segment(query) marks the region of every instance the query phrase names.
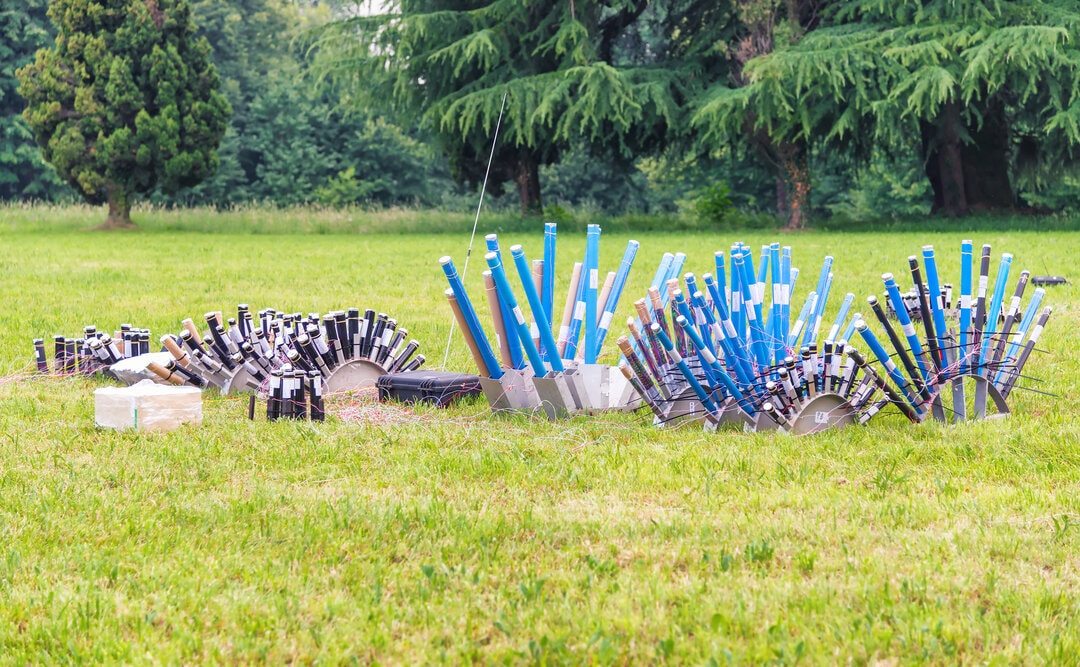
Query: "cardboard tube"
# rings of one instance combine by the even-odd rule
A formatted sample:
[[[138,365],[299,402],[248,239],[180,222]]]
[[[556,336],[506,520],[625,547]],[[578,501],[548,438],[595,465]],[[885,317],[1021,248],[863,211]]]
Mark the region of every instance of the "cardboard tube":
[[[534,259],[531,264],[531,274],[537,294],[543,297],[544,260],[540,259]]]
[[[542,299],[542,295],[544,272],[543,260],[532,260],[531,275],[537,295]],[[541,347],[541,340],[538,329],[533,336],[534,344],[539,350]],[[538,320],[534,314],[533,318],[535,323]]]
[[[651,286],[647,291],[651,305],[654,311],[663,311],[663,304],[660,297],[659,287]]]
[[[446,289],[445,293],[456,321],[468,347],[481,376],[485,377],[489,377],[489,373],[478,348],[475,340],[469,328],[464,315],[455,297],[452,289]]]
[[[674,295],[675,291],[679,290],[679,282],[677,278],[673,278],[666,281],[666,286],[668,293],[669,298],[669,302],[674,300]]]
[[[597,310],[598,314],[597,319],[597,326],[599,326],[604,311],[616,278],[616,272],[609,272],[602,287],[598,300],[598,306]]]
[[[639,299],[633,303],[639,319],[646,328],[652,320],[652,316],[644,299]]]
[[[510,353],[502,314],[496,287],[490,271],[484,271],[483,276],[484,286],[493,320],[501,362],[504,367],[510,368],[514,367]]]
[[[581,275],[583,263],[576,262],[573,267],[572,274],[557,341],[557,347],[561,358],[566,346],[569,333],[569,328],[577,298],[578,285]]]
[[[161,366],[155,362],[149,362],[147,365],[147,369],[173,385],[181,385],[184,383],[184,379]]]
[[[191,318],[187,318],[182,321],[183,328],[191,334],[192,339],[198,347],[205,348],[203,340],[197,328]]]
[[[595,324],[598,328],[605,309],[606,303],[614,283],[616,276],[616,272],[609,272],[606,277],[597,300],[597,321]],[[586,346],[582,344],[577,351],[576,357],[578,361],[583,361]]]
[[[620,336],[616,342],[618,348],[624,356],[630,368],[636,376],[643,390],[647,390],[654,387],[654,382],[652,377],[642,364],[639,358],[634,352],[627,336]],[[646,398],[642,391],[642,399]]]
[[[170,352],[181,366],[187,368],[190,363],[188,356],[179,346],[171,335],[166,335],[161,337],[160,341],[169,353]]]

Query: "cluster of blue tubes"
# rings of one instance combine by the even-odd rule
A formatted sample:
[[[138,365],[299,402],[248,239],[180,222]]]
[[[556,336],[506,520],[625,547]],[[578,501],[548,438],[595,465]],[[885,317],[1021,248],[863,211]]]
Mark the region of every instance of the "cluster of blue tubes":
[[[895,350],[892,355],[865,322],[859,323],[858,332],[913,408],[923,412],[937,387],[965,375],[981,377],[991,382],[1006,397],[1018,377],[1050,313],[1049,307],[1039,310],[1046,291],[1038,287],[1021,315],[1020,305],[1030,277],[1027,271],[1021,273],[1011,299],[1005,300],[1013,257],[1008,253],[1002,253],[992,291],[990,285],[991,245],[983,245],[978,271],[973,264],[973,242],[965,239],[960,248],[960,291],[957,311],[958,327],[951,331],[946,324],[946,305],[933,246],[923,246],[922,255],[927,281],[922,281],[917,256],[909,257],[915,292],[920,301],[920,318],[924,330],[921,338],[892,273],[883,275],[885,292],[903,334],[902,341],[880,308],[875,307],[875,314]],[[893,360],[893,356],[901,360],[900,367]],[[871,305],[876,304],[876,297],[870,297]]]
[[[756,270],[751,247],[736,242],[727,257],[721,250],[714,254],[715,273],[702,274],[700,286],[694,273],[682,274],[682,284],[677,286],[686,258],[685,254],[664,254],[650,287],[650,294],[659,302],[651,304],[649,322],[636,321],[636,326],[658,341],[666,361],[672,362],[708,411],[718,398],[732,398],[751,417],[766,398],[765,384],[773,376],[776,366],[803,347],[816,348],[828,296],[833,282],[833,257],[825,257],[815,290],[810,292],[793,324],[791,320],[791,299],[800,270],[792,266],[791,248],[774,243],[762,247]],[[833,337],[843,328],[855,295],[847,294],[830,332]],[[670,334],[666,310],[670,307]]]
[[[841,351],[857,332],[898,392],[889,395],[903,398],[905,414],[923,416],[939,385],[968,373],[986,378],[1007,396],[1051,311],[1041,306],[1045,291],[1037,288],[1023,311],[1019,308],[1029,276],[1023,271],[1010,300],[1006,295],[1013,256],[1003,253],[992,289],[990,282],[990,246],[983,246],[980,266],[975,268],[972,241],[961,243],[958,322],[954,329],[948,328],[946,298],[932,245],[923,247],[921,257],[908,258],[920,310],[912,313],[893,274],[883,274],[884,297],[894,314],[894,327],[875,296],[867,302],[889,339],[881,340],[859,312],[852,313],[855,295],[847,292],[831,325],[823,321],[833,282],[833,257],[826,256],[802,305],[793,315],[792,306],[800,271],[792,265],[792,248],[776,243],[761,246],[759,255],[747,244],[735,243],[728,252],[714,252],[714,272],[699,276],[685,271],[687,255],[665,252],[649,285],[649,299],[639,301],[631,330],[638,331],[626,356],[643,356],[655,375],[658,358],[679,374],[710,412],[729,397],[751,417],[768,397],[767,385],[787,359],[816,355],[818,345]],[[587,364],[596,363],[639,248],[636,240],[628,243],[606,302],[598,302],[600,227],[589,224],[579,280],[568,298],[569,326],[559,326],[554,311],[556,225],[545,225],[543,271],[538,292],[522,247],[512,246],[511,256],[520,286],[511,285],[496,236],[488,236],[485,259],[497,291],[512,366],[530,369],[538,376],[563,371],[569,361],[579,358]],[[498,379],[503,371],[449,256],[440,261],[484,366],[482,373]],[[522,293],[531,315],[531,324],[514,292]]]
[[[632,240],[628,243],[606,300],[602,305],[598,299],[600,225],[590,224],[587,229],[586,249],[573,303],[573,313],[561,351],[553,332],[557,228],[555,223],[545,223],[541,288],[539,292],[532,278],[531,265],[520,245],[511,246],[510,253],[532,320],[527,319],[509,278],[497,236],[493,234],[486,237],[485,261],[496,288],[500,314],[506,334],[506,346],[514,369],[530,368],[540,378],[550,372],[564,372],[565,364],[579,355],[585,364],[594,364],[600,353],[640,244]],[[503,371],[485,333],[476,310],[450,257],[442,257],[440,263],[484,365],[480,372],[494,379],[502,377]],[[534,331],[539,341],[539,347],[534,340]]]

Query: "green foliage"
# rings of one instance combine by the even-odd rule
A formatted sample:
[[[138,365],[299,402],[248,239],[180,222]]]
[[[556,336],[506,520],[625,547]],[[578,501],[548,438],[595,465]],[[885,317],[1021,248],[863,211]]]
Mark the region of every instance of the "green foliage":
[[[1012,168],[1029,188],[1076,160],[1080,136],[1080,8],[1070,0],[1007,2],[977,0],[970,2],[881,2],[877,0],[849,0],[826,4],[819,25],[794,44],[779,44],[774,52],[746,64],[749,85],[737,88],[720,81],[699,100],[693,120],[705,142],[734,143],[741,141],[747,126],[766,130],[777,140],[804,141],[866,161],[878,150],[915,153],[929,161],[957,132],[974,170],[986,164],[993,151],[1012,156]],[[1005,134],[1001,149],[991,146]]]
[[[669,151],[661,155],[640,159],[636,165],[646,182],[644,190],[650,199],[651,211],[682,211],[694,216],[695,202],[702,193],[718,182],[727,183],[732,205],[750,211],[769,208],[770,190],[761,188],[762,179],[768,185],[770,177],[745,158],[727,152],[723,159],[677,151]]]
[[[48,13],[59,30],[54,48],[39,51],[33,64],[19,70],[20,92],[29,102],[24,114],[47,161],[90,203],[110,202],[110,222],[127,225],[133,194],[150,192],[159,187],[168,194],[197,183],[217,169],[216,149],[226,128],[229,106],[218,90],[220,82],[209,59],[209,47],[204,39],[194,39],[188,0],[158,0],[152,4],[136,0],[105,3],[95,0],[53,0]]]
[[[25,103],[17,93],[16,70],[32,61],[36,50],[47,46],[51,39],[52,26],[46,14],[49,0],[0,0],[0,200],[21,199],[50,200],[62,195],[66,189],[53,170],[43,162],[30,130],[21,115]]]
[[[295,77],[273,75],[247,106],[243,122],[233,125],[222,146],[224,172],[182,196],[185,202],[227,205],[237,202],[270,202],[284,206],[316,201],[330,206],[369,203],[388,205],[411,203],[434,204],[451,185],[446,169],[427,147],[384,120],[361,112],[345,113],[324,97],[311,94]]]
[[[190,0],[198,36],[206,38],[212,49],[212,58],[222,83],[222,91],[227,97],[234,111],[230,126],[237,119],[243,119],[247,105],[265,86],[267,77],[294,64],[290,47],[291,39],[299,27],[302,17],[294,4],[288,0]]]
[[[564,152],[559,161],[540,169],[540,176],[544,185],[545,200],[554,203],[556,208],[581,208],[609,212],[652,211],[652,195],[643,175],[632,165],[626,165],[608,156],[593,156],[578,146]]]
[[[563,207],[558,205],[546,205],[543,210],[543,216],[545,221],[557,223],[567,223],[572,222],[574,218],[572,213]]]
[[[1074,171],[1061,174],[1059,179],[1054,179],[1025,195],[1026,202],[1034,209],[1041,212],[1052,211],[1066,211],[1071,213],[1080,210],[1080,176]]]
[[[734,208],[731,196],[731,190],[725,182],[720,181],[707,186],[696,193],[693,203],[693,210],[696,217],[699,221],[709,224],[722,224]]]
[[[301,57],[294,45],[298,33],[327,19],[324,8],[297,5],[283,0],[199,0],[192,5],[199,22],[199,34],[206,37],[213,48],[213,58],[234,111],[219,151],[221,167],[215,175],[182,195],[184,203],[229,206],[244,202],[266,202],[284,206],[316,201],[326,205],[436,203],[452,188],[444,162],[408,132],[364,109],[346,113],[335,98],[313,90]]]
[[[688,80],[677,70],[654,62],[641,64],[620,61],[614,45],[645,11],[648,3],[601,0],[461,3],[455,0],[399,0],[382,4],[379,16],[345,14],[313,36],[317,70],[357,105],[376,105],[425,129],[449,159],[458,179],[475,183],[483,177],[491,138],[506,95],[507,103],[492,173],[495,184],[517,179],[524,213],[540,206],[537,167],[555,162],[570,145],[585,142],[598,152],[628,158],[661,145],[682,126],[684,87]]]
[[[907,218],[929,214],[930,189],[922,166],[915,157],[892,158],[876,153],[864,164],[846,165],[835,158],[831,161],[820,159],[816,161],[815,184],[816,201],[828,215],[849,217],[854,220],[868,220],[886,217]]]
[[[367,196],[368,191],[364,184],[356,178],[356,168],[351,166],[334,176],[324,185],[317,188],[314,194],[314,200],[326,207],[339,208],[361,201]]]

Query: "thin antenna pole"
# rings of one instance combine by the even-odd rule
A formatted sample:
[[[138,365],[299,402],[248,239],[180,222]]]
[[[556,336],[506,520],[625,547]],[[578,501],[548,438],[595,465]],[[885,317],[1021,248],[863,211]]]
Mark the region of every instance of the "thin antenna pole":
[[[470,259],[483,201],[486,191],[486,186],[490,173],[497,141],[505,108],[505,104],[508,94],[508,89],[503,95],[488,162],[483,181],[479,200],[465,260],[461,272],[461,277],[464,281]],[[443,370],[445,370],[453,337],[455,322],[454,318],[451,318],[451,324],[442,365]]]

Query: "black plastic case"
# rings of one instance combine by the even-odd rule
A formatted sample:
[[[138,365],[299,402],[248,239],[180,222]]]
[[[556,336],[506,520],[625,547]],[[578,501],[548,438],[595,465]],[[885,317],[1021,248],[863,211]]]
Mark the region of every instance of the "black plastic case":
[[[380,376],[377,382],[379,401],[393,400],[405,403],[428,402],[440,407],[445,407],[458,397],[482,394],[478,375],[465,374],[440,371],[418,370]]]

